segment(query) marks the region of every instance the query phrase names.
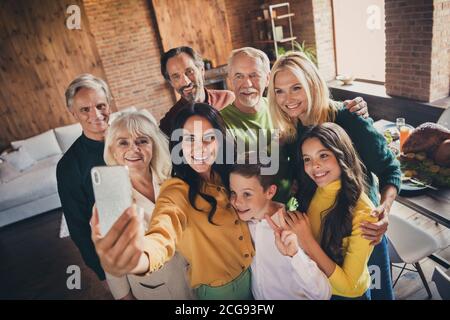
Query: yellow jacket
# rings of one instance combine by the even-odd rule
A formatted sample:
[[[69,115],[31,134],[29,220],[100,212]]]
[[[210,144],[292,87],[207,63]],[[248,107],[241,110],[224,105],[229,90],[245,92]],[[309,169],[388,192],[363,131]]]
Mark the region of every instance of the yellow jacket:
[[[200,285],[220,286],[228,283],[233,280],[249,267],[255,252],[252,244],[249,230],[246,223],[239,220],[238,216],[229,202],[228,195],[218,175],[213,183],[204,183],[200,190],[204,193],[213,196],[217,201],[217,208],[211,224],[208,220],[210,205],[198,195],[195,204],[201,211],[195,210],[189,203],[188,195],[189,185],[182,180],[177,178],[168,179],[161,187],[160,194],[157,200],[149,230],[145,238],[145,252],[150,256],[150,265],[149,272],[157,270],[174,255],[176,249],[184,256],[189,264],[188,271],[191,286],[194,288]]]
[[[330,283],[332,287],[332,294],[347,297],[358,297],[363,295],[370,286],[371,280],[367,264],[373,249],[370,241],[362,238],[362,232],[360,227],[361,221],[376,222],[377,218],[369,216],[374,206],[374,205],[365,193],[362,193],[353,212],[352,229],[351,235],[343,239],[342,244],[344,255],[344,261],[342,266],[337,265],[334,272],[329,278]],[[337,194],[341,187],[341,183],[339,179],[326,186],[317,188],[307,212],[309,217],[313,234],[316,240],[320,243],[321,239],[321,214],[333,205]]]

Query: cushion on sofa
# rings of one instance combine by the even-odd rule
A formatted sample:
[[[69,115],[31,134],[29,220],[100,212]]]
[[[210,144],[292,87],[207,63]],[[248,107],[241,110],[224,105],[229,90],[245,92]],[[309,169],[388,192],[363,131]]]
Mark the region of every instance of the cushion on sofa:
[[[80,124],[78,123],[74,123],[76,124],[56,128],[54,129],[56,138],[63,153],[65,153],[75,141],[81,134],[82,132],[82,128]]]
[[[38,161],[45,158],[62,153],[61,149],[56,139],[53,129],[33,137],[27,139],[11,142],[11,145],[16,149],[21,148],[19,147],[24,146],[31,156],[33,158]]]
[[[36,162],[30,155],[27,151],[25,147],[20,147],[19,149],[1,156],[1,159],[12,166],[13,167],[20,172],[25,170],[33,166]]]
[[[9,182],[0,184],[0,211],[4,210],[43,198],[51,195],[57,193],[56,170],[57,163],[61,156],[54,156],[37,162],[37,164],[22,173],[17,177]]]
[[[20,171],[13,167],[10,163],[6,162],[1,162],[0,165],[0,182],[2,183],[6,183],[11,181],[15,179],[21,175]]]

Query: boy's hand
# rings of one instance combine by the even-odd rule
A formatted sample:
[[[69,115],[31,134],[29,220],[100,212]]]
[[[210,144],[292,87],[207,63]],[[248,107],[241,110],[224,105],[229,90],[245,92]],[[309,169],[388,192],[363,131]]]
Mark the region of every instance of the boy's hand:
[[[292,231],[284,230],[282,228],[277,226],[269,215],[265,215],[266,219],[268,223],[274,231],[275,239],[275,243],[278,249],[282,255],[293,257],[297,253],[298,249],[298,240],[296,235]],[[283,219],[281,219],[280,223],[284,223]]]

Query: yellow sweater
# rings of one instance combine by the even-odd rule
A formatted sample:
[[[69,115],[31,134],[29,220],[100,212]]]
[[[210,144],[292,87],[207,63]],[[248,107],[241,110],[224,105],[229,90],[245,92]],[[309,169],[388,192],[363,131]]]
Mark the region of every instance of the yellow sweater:
[[[212,221],[217,225],[211,224],[208,220],[208,213],[211,207],[204,199],[198,196],[196,200],[196,206],[205,212],[195,210],[189,203],[188,195],[189,185],[177,177],[167,180],[161,187],[160,194],[156,203],[148,233],[145,238],[145,252],[150,256],[150,265],[149,272],[159,270],[174,254],[177,249],[186,259],[190,265],[188,270],[191,286],[194,288],[200,285],[220,286],[228,283],[233,280],[249,267],[255,252],[252,244],[249,230],[246,223],[239,220],[238,216],[229,202],[228,196],[218,176],[213,183],[204,183],[201,189],[202,192],[212,196],[217,200],[217,209]]]
[[[374,206],[371,201],[365,193],[363,193],[357,203],[353,213],[352,230],[351,235],[343,239],[342,244],[344,252],[344,261],[342,266],[337,265],[335,270],[329,278],[330,283],[332,287],[332,294],[347,297],[358,297],[364,294],[366,290],[370,287],[371,280],[367,264],[373,249],[369,240],[362,238],[361,234],[360,225],[362,221],[376,222],[377,218],[371,217],[370,214]],[[321,239],[321,213],[332,206],[341,187],[341,183],[339,179],[324,187],[317,188],[307,212],[309,217],[313,234],[316,240],[320,243]]]

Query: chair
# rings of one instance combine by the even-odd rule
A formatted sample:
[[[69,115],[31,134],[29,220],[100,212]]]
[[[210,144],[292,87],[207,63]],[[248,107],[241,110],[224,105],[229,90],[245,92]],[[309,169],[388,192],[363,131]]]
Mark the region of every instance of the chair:
[[[441,115],[437,122],[437,124],[439,124],[447,128],[448,129],[450,129],[450,107],[445,110],[444,111]]]
[[[401,268],[400,273],[394,283],[394,288],[400,278],[404,270],[418,272],[428,294],[428,298],[432,298],[432,294],[420,265],[419,261],[427,257],[438,250],[439,246],[436,240],[429,234],[408,221],[398,216],[391,214],[389,217],[389,227],[387,233],[389,244],[389,250],[391,262],[391,272],[393,267]],[[416,270],[405,268],[409,264],[414,266]],[[403,267],[396,266],[395,263],[403,263]]]
[[[450,269],[445,272],[441,269],[439,267],[435,267],[432,277],[432,281],[435,282],[439,294],[443,300],[450,300]]]

